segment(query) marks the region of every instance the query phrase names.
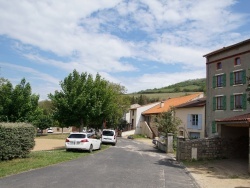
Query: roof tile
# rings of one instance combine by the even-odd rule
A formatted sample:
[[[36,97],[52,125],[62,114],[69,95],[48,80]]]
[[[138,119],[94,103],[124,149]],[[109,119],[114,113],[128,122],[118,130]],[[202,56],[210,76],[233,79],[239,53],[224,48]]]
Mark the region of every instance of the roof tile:
[[[169,107],[174,107],[181,104],[191,101],[198,98],[203,97],[203,93],[195,93],[197,94],[193,94],[185,96],[173,98],[168,99],[165,101],[163,101],[164,104],[161,108],[161,104],[159,104],[153,107],[148,110],[145,111],[141,114],[145,115],[152,114],[157,114],[168,111],[171,108]]]

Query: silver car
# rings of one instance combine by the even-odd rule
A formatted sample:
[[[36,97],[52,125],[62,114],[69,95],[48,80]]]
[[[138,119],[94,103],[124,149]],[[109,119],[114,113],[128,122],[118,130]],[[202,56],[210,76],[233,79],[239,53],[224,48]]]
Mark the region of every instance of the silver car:
[[[102,135],[101,139],[102,143],[111,143],[112,145],[116,145],[117,141],[117,138],[116,131],[112,129],[103,129],[102,134]]]

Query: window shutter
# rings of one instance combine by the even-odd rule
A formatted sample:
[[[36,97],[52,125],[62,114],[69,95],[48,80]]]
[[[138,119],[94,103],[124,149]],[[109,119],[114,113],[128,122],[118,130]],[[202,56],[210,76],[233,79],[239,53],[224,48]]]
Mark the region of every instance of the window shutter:
[[[223,110],[226,110],[226,96],[223,96],[223,100],[222,98],[223,102],[222,100],[223,107]]]
[[[243,106],[242,107],[245,111],[247,108],[247,98],[246,93],[242,95],[242,101],[243,99],[242,104]]]
[[[202,114],[198,114],[198,129],[201,130],[202,128]]]
[[[192,126],[191,123],[192,125],[191,120],[191,114],[188,114],[187,119],[187,128],[191,129],[192,127]]]
[[[226,74],[223,74],[223,87],[226,87]]]
[[[230,86],[234,85],[234,73],[232,71],[230,74]]]
[[[231,95],[230,98],[230,109],[233,110],[234,108],[234,95]]]
[[[212,123],[212,133],[216,133],[216,122],[214,120]]]
[[[242,73],[242,83],[245,84],[246,84],[246,70],[243,70]]]
[[[217,110],[216,109],[216,97],[213,97],[213,111]]]
[[[216,76],[213,76],[213,80],[212,85],[213,88],[216,88]]]

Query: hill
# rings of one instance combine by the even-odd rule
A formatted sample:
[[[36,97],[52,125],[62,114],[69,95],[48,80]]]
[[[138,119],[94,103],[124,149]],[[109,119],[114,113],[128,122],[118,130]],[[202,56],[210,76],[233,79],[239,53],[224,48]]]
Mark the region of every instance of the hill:
[[[194,79],[185,81],[171,85],[165,87],[159,88],[149,89],[140,91],[133,94],[145,94],[162,93],[170,93],[187,92],[205,92],[205,87],[206,79],[204,78],[200,78],[202,79]]]

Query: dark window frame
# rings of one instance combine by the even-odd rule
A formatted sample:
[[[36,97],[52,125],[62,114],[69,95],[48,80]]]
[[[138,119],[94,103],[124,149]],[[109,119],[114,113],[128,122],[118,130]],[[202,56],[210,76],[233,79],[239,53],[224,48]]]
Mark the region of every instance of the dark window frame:
[[[241,65],[241,61],[240,57],[236,57],[234,63],[235,66]]]
[[[221,70],[222,68],[222,63],[220,62],[219,61],[216,65],[217,70]]]
[[[243,71],[238,71],[234,72],[234,85],[244,84],[243,83]]]
[[[241,109],[239,110],[243,109],[243,94],[238,94],[234,95],[234,109],[238,110]]]
[[[216,99],[216,110],[223,110],[223,96],[217,96]]]

